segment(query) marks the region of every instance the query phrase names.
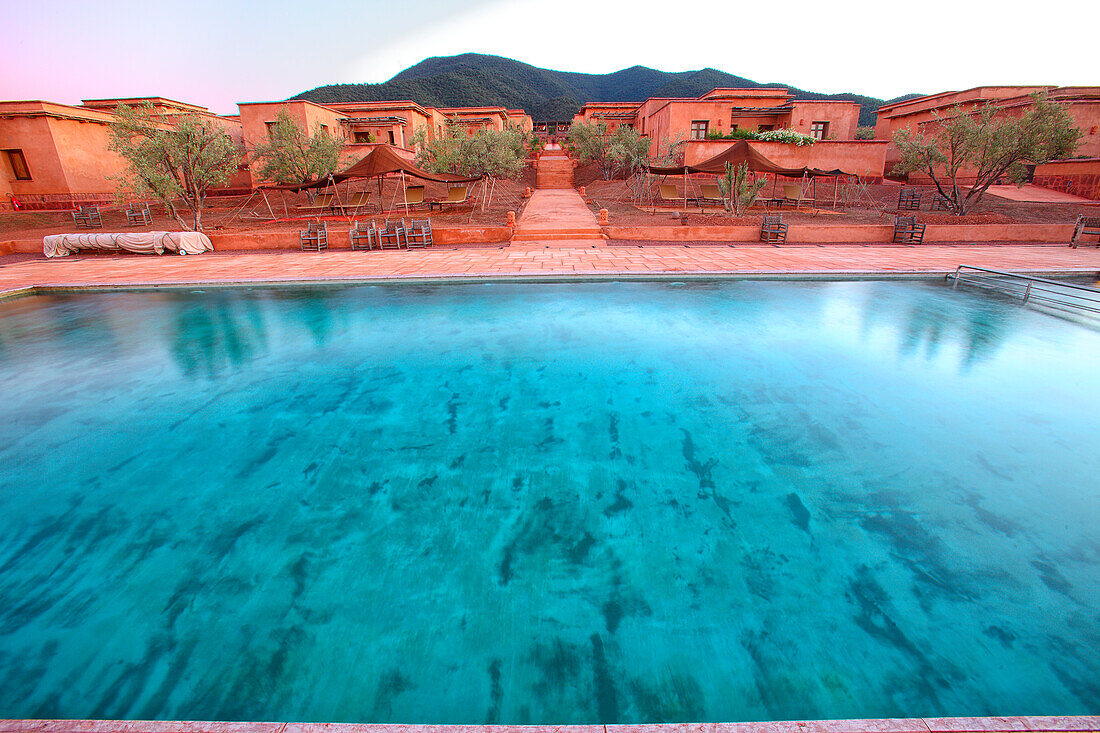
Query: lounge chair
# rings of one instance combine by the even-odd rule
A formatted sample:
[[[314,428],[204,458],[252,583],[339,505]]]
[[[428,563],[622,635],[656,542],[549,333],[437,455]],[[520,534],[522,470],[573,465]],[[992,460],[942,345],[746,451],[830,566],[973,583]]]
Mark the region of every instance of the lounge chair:
[[[920,191],[914,188],[908,188],[902,187],[899,191],[898,211],[916,211],[920,210],[922,196]]]
[[[370,250],[377,246],[380,249],[379,233],[373,220],[364,228],[359,221],[355,221],[349,232],[350,243],[353,250]]]
[[[453,186],[449,189],[447,198],[446,199],[429,202],[429,210],[437,207],[441,210],[444,205],[459,205],[467,202],[468,192],[468,187],[464,185],[460,186]]]
[[[660,203],[678,204],[677,203],[688,205],[698,202],[698,198],[690,196],[684,197],[678,190],[676,185],[672,184],[660,184]],[[688,183],[685,182],[685,188]]]
[[[99,206],[80,206],[78,211],[72,212],[73,221],[76,228],[102,228],[103,225]]]
[[[723,205],[725,200],[718,185],[710,184],[705,184],[701,186],[701,195],[698,200],[701,209],[704,204],[710,204]]]
[[[899,243],[918,244],[922,243],[924,233],[926,224],[916,222],[916,216],[895,216],[895,222],[893,238],[893,243]]]
[[[333,209],[334,198],[333,194],[318,194],[313,204],[297,206],[297,210],[305,212],[325,213]]]
[[[934,192],[932,196],[929,208],[931,211],[935,211],[939,210],[944,211],[950,211],[951,207],[950,203],[946,197],[938,192]]]
[[[772,243],[781,243],[786,241],[788,225],[782,222],[782,214],[764,214],[763,219],[760,236],[760,241]]]
[[[1080,243],[1081,237],[1087,235],[1100,235],[1100,217],[1095,217],[1079,216],[1075,224],[1075,229],[1071,241],[1071,246],[1076,249]],[[1100,248],[1100,239],[1097,244]]]
[[[811,197],[804,195],[802,186],[799,184],[785,184],[782,186],[783,192],[783,196],[780,201],[780,205],[792,204],[798,210],[804,203],[810,205],[811,207],[815,205],[816,201]]]
[[[405,198],[400,203],[401,206],[416,206],[424,204],[425,187],[421,185],[416,186],[408,186],[405,190]]]
[[[406,229],[406,243],[409,248],[416,247],[427,247],[433,244],[431,224],[430,219],[411,219],[409,224]]]
[[[150,225],[152,222],[151,212],[148,203],[140,208],[136,208],[134,203],[130,203],[125,210],[128,226]]]
[[[327,222],[310,222],[305,230],[300,230],[300,246],[302,251],[320,251],[327,248]]]
[[[378,230],[378,241],[380,249],[408,247],[405,228],[402,219],[395,222],[386,219],[383,228]]]
[[[330,202],[330,208],[341,213],[355,215],[368,206],[371,195],[369,191],[354,193],[345,201],[341,203]]]

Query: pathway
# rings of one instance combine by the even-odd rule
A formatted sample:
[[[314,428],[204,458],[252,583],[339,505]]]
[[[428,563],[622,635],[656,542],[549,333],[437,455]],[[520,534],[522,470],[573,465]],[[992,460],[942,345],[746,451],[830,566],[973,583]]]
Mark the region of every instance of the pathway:
[[[78,256],[54,260],[0,261],[0,294],[37,286],[117,285],[126,286],[191,283],[247,283],[297,281],[324,281],[416,278],[699,275],[854,274],[945,273],[962,264],[1025,272],[1076,271],[1093,274],[1100,273],[1100,249],[1093,247],[1074,249],[1065,246],[1001,245],[918,246],[888,245],[767,246],[759,245],[626,246],[598,244],[555,246],[534,242],[506,247],[369,252],[331,251],[320,253],[212,253],[195,256]]]

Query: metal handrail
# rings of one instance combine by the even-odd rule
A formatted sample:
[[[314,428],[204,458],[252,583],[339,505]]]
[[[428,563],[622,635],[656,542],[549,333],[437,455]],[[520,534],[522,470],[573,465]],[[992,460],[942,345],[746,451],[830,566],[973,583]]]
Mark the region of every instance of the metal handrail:
[[[1100,315],[1100,290],[1079,284],[1062,282],[1033,276],[989,269],[975,266],[959,265],[954,273],[948,273],[946,279],[953,280],[953,289],[957,289],[960,282],[1002,291],[1010,295],[1020,296],[1023,303],[1037,303],[1064,310],[1079,310]]]

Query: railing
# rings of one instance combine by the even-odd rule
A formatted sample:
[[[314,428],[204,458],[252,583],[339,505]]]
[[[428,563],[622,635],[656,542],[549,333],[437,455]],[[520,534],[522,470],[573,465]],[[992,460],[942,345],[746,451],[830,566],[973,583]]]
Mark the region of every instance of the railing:
[[[945,279],[953,281],[953,289],[962,283],[997,291],[1013,297],[1019,297],[1021,302],[1062,311],[1082,312],[1100,318],[1100,290],[1087,286],[1014,273],[988,269],[974,266],[959,265],[954,273],[949,273]]]

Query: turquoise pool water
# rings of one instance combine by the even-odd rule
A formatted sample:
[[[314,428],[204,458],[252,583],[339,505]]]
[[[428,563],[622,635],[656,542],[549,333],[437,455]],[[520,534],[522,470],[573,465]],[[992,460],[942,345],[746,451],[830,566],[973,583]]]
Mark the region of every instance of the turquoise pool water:
[[[729,282],[488,284],[103,293],[22,299],[0,307],[0,716],[440,722],[563,723],[1017,714],[1080,714],[1100,711],[1100,333],[984,295],[930,282]]]

